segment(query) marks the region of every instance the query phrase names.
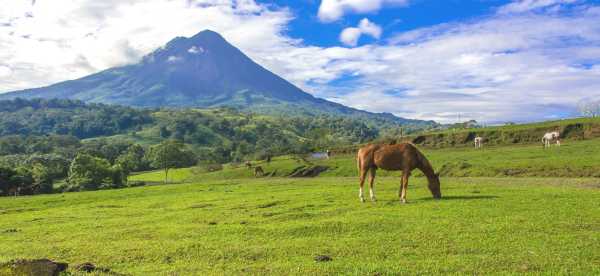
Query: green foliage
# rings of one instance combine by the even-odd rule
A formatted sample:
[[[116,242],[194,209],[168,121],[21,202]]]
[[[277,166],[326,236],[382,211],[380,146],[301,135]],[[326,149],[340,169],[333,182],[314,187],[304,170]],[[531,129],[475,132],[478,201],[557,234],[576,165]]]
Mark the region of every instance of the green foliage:
[[[53,175],[52,168],[46,166],[40,163],[36,163],[32,166],[31,173],[34,185],[35,185],[36,193],[51,193],[53,190]]]
[[[69,185],[68,190],[74,191],[81,190],[92,190],[123,187],[126,176],[123,170],[120,166],[111,166],[107,160],[89,155],[90,154],[80,153],[73,160],[69,170],[68,183]]]
[[[144,125],[152,122],[149,110],[142,110],[125,107],[96,104],[88,104],[78,101],[59,99],[36,99],[26,100],[18,99],[0,101],[0,136],[11,135],[44,135],[48,134],[71,135],[80,138],[85,138],[112,135],[140,128]]]
[[[161,168],[164,172],[164,182],[166,183],[168,179],[168,171],[173,168],[186,167],[193,165],[197,162],[193,153],[185,149],[185,145],[175,140],[168,140],[151,147],[149,157],[151,164],[156,168]]]
[[[122,167],[124,171],[129,172],[149,170],[150,166],[148,159],[147,161],[145,150],[141,145],[137,144],[132,144],[134,145],[129,146],[125,152],[117,158],[116,163]]]

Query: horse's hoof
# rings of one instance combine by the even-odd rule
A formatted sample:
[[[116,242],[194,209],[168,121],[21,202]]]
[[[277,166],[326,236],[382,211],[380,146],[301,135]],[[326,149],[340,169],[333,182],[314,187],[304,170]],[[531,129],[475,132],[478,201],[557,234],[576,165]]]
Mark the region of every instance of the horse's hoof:
[[[365,199],[364,198],[360,198],[360,201],[364,203],[365,201]]]
[[[402,204],[406,204],[408,202],[404,199],[402,199],[400,200]]]
[[[376,198],[371,198],[372,203],[373,202],[376,202],[377,201]]]

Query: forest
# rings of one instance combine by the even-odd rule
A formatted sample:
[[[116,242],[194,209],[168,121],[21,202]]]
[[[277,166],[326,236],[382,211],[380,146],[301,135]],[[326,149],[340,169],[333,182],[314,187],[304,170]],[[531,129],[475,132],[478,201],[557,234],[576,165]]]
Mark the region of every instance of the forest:
[[[299,154],[325,150],[330,147],[363,143],[377,138],[387,133],[399,133],[403,131],[401,125],[348,118],[330,115],[308,116],[280,116],[249,113],[226,107],[214,109],[143,109],[101,104],[88,104],[80,101],[59,99],[14,99],[0,102],[0,195],[44,193],[112,188],[136,184],[127,182],[127,177],[130,173],[148,170],[186,167],[198,164],[208,165],[259,159],[286,154]],[[164,160],[165,152],[174,153],[174,160]]]

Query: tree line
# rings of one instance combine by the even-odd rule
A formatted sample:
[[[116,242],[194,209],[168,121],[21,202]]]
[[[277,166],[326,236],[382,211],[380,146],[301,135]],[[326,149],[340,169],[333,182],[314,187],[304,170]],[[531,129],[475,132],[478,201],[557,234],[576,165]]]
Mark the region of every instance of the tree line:
[[[232,108],[202,109],[144,109],[98,104],[87,104],[79,101],[59,99],[8,100],[0,102],[0,165],[2,172],[0,179],[0,194],[7,195],[11,193],[32,194],[56,191],[72,191],[114,188],[128,185],[127,176],[133,172],[155,169],[164,169],[166,175],[171,167],[201,164],[220,164],[286,154],[307,153],[341,145],[364,143],[380,136],[380,128],[368,122],[357,119],[326,115],[312,116],[275,116],[241,112]]]
[[[173,168],[194,166],[197,161],[195,154],[182,143],[174,140],[167,140],[146,149],[138,144],[132,144],[115,152],[108,151],[103,152],[103,146],[83,149],[77,152],[71,160],[57,153],[43,154],[36,154],[19,158],[12,156],[4,157],[0,162],[0,195],[8,196],[13,195],[30,195],[55,192],[78,191],[118,188],[128,186],[127,177],[132,172],[154,169],[161,169],[165,171],[165,181],[169,170]],[[114,158],[110,158],[114,152]]]

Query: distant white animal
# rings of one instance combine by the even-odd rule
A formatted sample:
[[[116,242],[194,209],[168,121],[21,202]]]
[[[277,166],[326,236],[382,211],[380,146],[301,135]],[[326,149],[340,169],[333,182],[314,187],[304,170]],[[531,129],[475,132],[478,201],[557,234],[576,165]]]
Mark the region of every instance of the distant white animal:
[[[481,148],[482,146],[483,138],[479,136],[475,137],[474,140],[475,148]]]
[[[546,133],[545,134],[542,138],[542,143],[544,144],[544,148],[549,148],[552,142],[553,143],[555,140],[556,145],[560,147],[561,143],[560,142],[560,134],[558,131],[555,131]]]

